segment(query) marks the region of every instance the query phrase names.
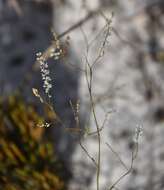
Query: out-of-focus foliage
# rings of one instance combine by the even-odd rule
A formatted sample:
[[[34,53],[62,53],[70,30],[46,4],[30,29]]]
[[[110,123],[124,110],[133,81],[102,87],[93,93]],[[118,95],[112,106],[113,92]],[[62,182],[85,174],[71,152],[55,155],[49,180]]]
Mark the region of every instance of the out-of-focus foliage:
[[[65,189],[65,186],[61,176],[62,176],[63,167],[61,163],[54,154],[53,148],[51,143],[43,139],[44,128],[37,127],[37,124],[44,122],[43,118],[37,113],[35,107],[32,105],[27,105],[20,97],[16,96],[11,96],[5,100],[3,99],[0,100],[0,189],[7,190],[31,190],[32,188],[36,190],[60,190]]]

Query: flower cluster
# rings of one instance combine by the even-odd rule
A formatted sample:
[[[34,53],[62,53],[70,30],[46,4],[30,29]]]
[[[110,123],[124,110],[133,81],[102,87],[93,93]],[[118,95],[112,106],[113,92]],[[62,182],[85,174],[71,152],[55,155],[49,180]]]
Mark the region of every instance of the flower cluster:
[[[58,60],[61,56],[63,52],[61,48],[59,47],[55,48],[57,49],[53,48],[51,49],[50,52],[50,57],[53,58],[55,59],[53,60]]]
[[[50,56],[48,57],[53,58],[55,59],[53,60],[57,60],[62,56],[63,52],[63,49],[62,51],[61,45],[56,33],[54,31],[53,34],[54,39],[52,43],[54,47],[50,49]]]
[[[47,128],[50,127],[50,123],[49,123],[45,122],[47,123],[37,124],[37,127],[43,127]]]
[[[134,142],[137,143],[138,143],[139,138],[143,133],[143,129],[141,125],[138,125],[135,130]]]
[[[49,96],[47,97],[51,98],[50,91],[51,87],[52,89],[51,79],[49,75],[50,73],[48,66],[48,64],[45,59],[42,55],[42,53],[40,52],[38,53],[37,54],[37,60],[40,64],[40,69],[42,77],[43,83],[43,87],[45,91],[45,93]]]
[[[52,85],[51,81],[50,72],[48,66],[47,60],[50,58],[54,58],[52,59],[57,60],[63,56],[64,54],[64,52],[62,48],[59,40],[56,34],[53,31],[54,40],[52,42],[52,46],[46,50],[43,54],[40,52],[36,54],[37,56],[37,61],[38,61],[40,65],[40,69],[42,77],[43,83],[43,87],[45,91],[45,92],[49,98],[51,98],[50,89],[51,91]],[[36,90],[33,91],[34,95],[40,98],[40,97],[37,93],[36,95]],[[42,101],[42,99],[39,100]]]

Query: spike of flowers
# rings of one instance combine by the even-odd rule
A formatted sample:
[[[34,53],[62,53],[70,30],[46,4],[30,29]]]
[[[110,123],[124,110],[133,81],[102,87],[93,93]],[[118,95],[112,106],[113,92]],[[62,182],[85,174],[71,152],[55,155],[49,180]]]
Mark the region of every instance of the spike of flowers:
[[[49,96],[47,97],[51,98],[50,89],[51,91],[52,86],[51,82],[52,80],[50,76],[50,72],[49,69],[48,64],[44,57],[43,57],[41,52],[40,52],[38,53],[37,54],[37,60],[40,64],[40,69],[42,77],[43,83],[43,87],[45,91],[45,93]]]

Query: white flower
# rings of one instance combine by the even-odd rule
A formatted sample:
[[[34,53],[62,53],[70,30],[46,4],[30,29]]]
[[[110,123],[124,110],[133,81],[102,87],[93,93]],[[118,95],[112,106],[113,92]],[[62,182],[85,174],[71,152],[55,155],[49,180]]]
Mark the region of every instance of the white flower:
[[[40,64],[40,69],[42,77],[43,83],[43,87],[45,91],[45,93],[49,96],[47,97],[51,98],[50,91],[52,87],[51,80],[50,75],[49,77],[50,72],[48,66],[48,64],[42,55],[42,53],[40,52],[38,53],[37,54],[37,60]]]
[[[47,123],[37,124],[37,127],[42,127],[40,128],[45,127],[47,128],[50,127],[51,124],[46,122]]]

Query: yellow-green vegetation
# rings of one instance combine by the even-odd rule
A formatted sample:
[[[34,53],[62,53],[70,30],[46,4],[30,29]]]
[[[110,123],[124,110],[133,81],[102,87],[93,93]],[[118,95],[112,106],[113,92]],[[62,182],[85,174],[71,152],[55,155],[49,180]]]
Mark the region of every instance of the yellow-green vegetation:
[[[36,190],[62,190],[66,188],[63,181],[62,176],[63,167],[60,161],[55,157],[53,149],[52,144],[44,138],[43,140],[43,135],[45,128],[37,127],[37,124],[45,122],[41,116],[36,112],[35,106],[26,104],[19,96],[10,96],[9,98],[0,100],[0,189],[7,190],[31,190],[32,188]],[[51,116],[50,112],[47,117]]]

